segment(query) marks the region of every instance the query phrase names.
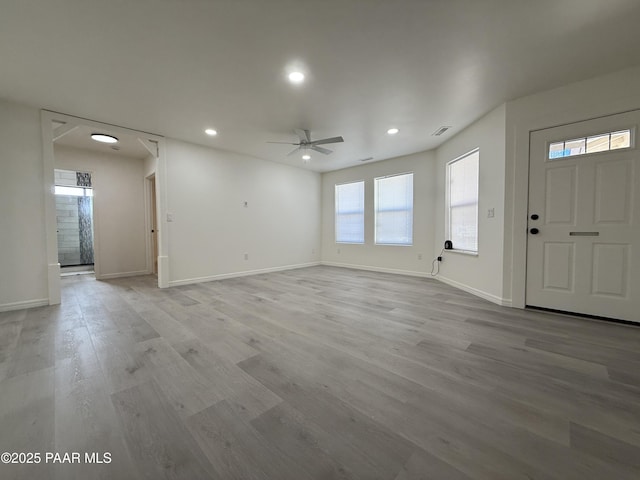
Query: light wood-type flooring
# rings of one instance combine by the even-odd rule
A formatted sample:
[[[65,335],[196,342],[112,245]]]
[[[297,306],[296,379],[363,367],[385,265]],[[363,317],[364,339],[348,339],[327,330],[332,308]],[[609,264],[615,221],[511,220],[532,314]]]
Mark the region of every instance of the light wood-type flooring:
[[[159,290],[152,276],[103,281],[82,276],[63,279],[63,305],[0,313],[0,452],[40,452],[41,464],[0,464],[0,479],[257,479],[290,480],[329,479],[638,480],[640,476],[640,327],[500,307],[433,280],[322,266]],[[45,464],[45,452],[81,453],[82,464]],[[84,453],[102,455],[110,453],[110,464],[85,464]]]

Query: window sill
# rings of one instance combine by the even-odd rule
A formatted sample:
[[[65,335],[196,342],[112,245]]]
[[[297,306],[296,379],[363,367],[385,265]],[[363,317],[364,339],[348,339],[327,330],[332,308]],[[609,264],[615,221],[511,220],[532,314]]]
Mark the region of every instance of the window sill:
[[[445,250],[445,254],[447,252],[453,253],[470,256],[476,257],[478,256],[478,252],[468,251],[464,250],[452,249],[450,250]]]

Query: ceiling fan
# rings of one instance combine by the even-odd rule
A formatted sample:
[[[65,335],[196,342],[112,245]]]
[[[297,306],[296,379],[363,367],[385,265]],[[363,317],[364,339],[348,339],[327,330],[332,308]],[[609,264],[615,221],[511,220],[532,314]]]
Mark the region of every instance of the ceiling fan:
[[[327,155],[332,153],[333,151],[319,146],[319,145],[345,142],[342,136],[328,138],[311,141],[310,130],[294,129],[294,132],[299,136],[299,143],[285,142],[268,142],[266,143],[287,144],[297,146],[297,148],[290,152],[288,156],[293,154],[300,150],[312,150]]]

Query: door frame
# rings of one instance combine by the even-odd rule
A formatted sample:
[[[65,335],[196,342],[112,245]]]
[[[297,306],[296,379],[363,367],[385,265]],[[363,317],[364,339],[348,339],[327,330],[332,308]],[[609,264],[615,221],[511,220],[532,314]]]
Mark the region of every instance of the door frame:
[[[584,230],[585,227],[578,223],[573,224],[565,223],[554,226],[546,223],[549,214],[544,208],[546,187],[544,178],[549,169],[566,168],[573,166],[576,170],[584,168],[593,169],[595,174],[596,166],[603,165],[605,161],[618,164],[621,160],[626,160],[629,155],[638,155],[637,126],[640,109],[634,109],[626,112],[614,113],[604,115],[593,118],[538,130],[530,132],[529,178],[528,203],[530,207],[532,198],[537,198],[538,207],[533,210],[529,209],[527,213],[528,229],[533,226],[562,232],[565,236],[569,230]],[[603,133],[620,131],[630,129],[630,146],[625,148],[589,153],[582,155],[565,157],[549,162],[548,154],[549,144],[566,139],[587,137]],[[593,298],[578,301],[575,306],[576,312],[562,300],[563,306],[549,304],[554,302],[553,293],[545,293],[540,284],[541,278],[536,282],[529,276],[535,269],[540,267],[543,258],[532,258],[531,243],[537,241],[532,235],[527,235],[527,279],[526,284],[539,292],[532,292],[528,287],[525,296],[526,305],[535,308],[563,311],[580,315],[608,318],[606,313],[593,313],[593,306],[588,307],[589,303]],[[597,195],[595,177],[591,181],[578,179],[584,176],[584,171],[579,170],[583,173],[576,173],[576,193],[582,191],[583,195],[590,190],[595,196],[585,202],[584,196],[581,203],[588,209],[595,208]],[[589,224],[586,228],[596,230],[603,230],[604,237],[592,242],[589,248],[593,248],[600,242],[608,242],[613,245],[617,244],[619,240],[609,238],[615,226],[597,225],[594,212],[587,216]],[[576,255],[584,250],[591,239],[574,241]],[[528,221],[531,212],[540,213],[544,220],[539,225]],[[610,315],[611,319],[626,322],[631,321],[621,317],[630,314],[618,312],[621,316]],[[628,263],[628,284],[634,284],[631,274],[633,270]],[[551,241],[570,242],[569,237],[560,236],[565,240],[552,239]],[[529,300],[529,294],[533,297],[542,297],[546,295],[547,299]],[[579,222],[578,204],[576,204],[575,221]],[[534,176],[538,176],[536,184],[532,184],[532,171]],[[624,228],[631,227],[633,223],[620,225]],[[575,259],[575,264],[585,263]],[[618,307],[611,304],[611,311]],[[575,277],[586,278],[583,274]],[[541,162],[544,154],[544,166]],[[538,249],[538,256],[543,255]],[[597,300],[598,304],[605,300]],[[580,287],[576,287],[576,294]],[[632,217],[634,212],[629,212]],[[633,298],[633,293],[628,294]],[[637,196],[631,193],[631,197]],[[581,187],[579,181],[583,182]],[[576,285],[580,283],[577,279]],[[628,257],[629,262],[633,261]]]
[[[511,181],[511,189],[506,192],[505,211],[505,232],[510,232],[511,236],[510,241],[505,241],[505,280],[504,284],[507,294],[504,304],[517,308],[525,309],[526,303],[529,193],[529,176],[531,135],[537,131],[629,112],[640,109],[640,91],[634,96],[630,96],[628,91],[612,89],[607,91],[609,95],[602,95],[594,101],[592,97],[592,91],[588,89],[583,90],[578,99],[576,95],[554,96],[555,102],[543,113],[529,105],[529,109],[508,107],[507,119],[515,124],[508,133],[506,144],[507,153],[506,180],[507,186]]]
[[[157,183],[156,170],[145,176],[144,192],[145,190],[145,226],[146,232],[145,239],[147,247],[147,269],[148,273],[158,275],[157,266],[157,257],[159,254],[159,230]],[[156,238],[155,243],[151,230],[155,227]]]
[[[157,211],[158,219],[164,218],[167,204],[166,183],[166,168],[165,141],[164,137],[111,124],[108,124],[66,114],[47,110],[41,110],[41,127],[43,162],[43,178],[47,268],[48,300],[50,305],[61,304],[61,290],[60,267],[58,260],[57,229],[54,189],[54,171],[55,167],[54,140],[82,125],[93,127],[97,129],[107,129],[112,132],[127,135],[135,135],[139,140],[157,159],[156,179]],[[166,228],[159,228],[158,242],[159,251],[158,274],[158,287],[163,288],[168,286],[169,279],[168,258],[168,237],[165,233]],[[94,229],[97,222],[94,217]]]

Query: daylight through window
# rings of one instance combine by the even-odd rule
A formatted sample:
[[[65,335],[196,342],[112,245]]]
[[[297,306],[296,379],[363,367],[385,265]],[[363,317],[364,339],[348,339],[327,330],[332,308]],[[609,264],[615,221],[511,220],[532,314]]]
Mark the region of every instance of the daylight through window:
[[[375,179],[375,243],[391,245],[412,245],[413,241],[413,173],[407,173],[398,175],[383,177]]]
[[[478,204],[479,182],[479,151],[475,150],[447,164],[448,226],[449,239],[453,242],[453,249],[471,252],[478,252]]]

